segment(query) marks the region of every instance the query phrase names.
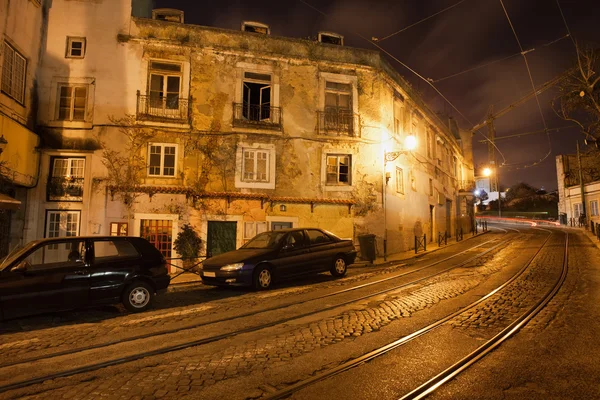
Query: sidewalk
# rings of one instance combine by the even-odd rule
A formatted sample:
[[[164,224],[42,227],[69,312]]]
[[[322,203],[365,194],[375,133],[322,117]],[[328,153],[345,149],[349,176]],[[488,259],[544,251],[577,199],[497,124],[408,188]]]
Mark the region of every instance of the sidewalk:
[[[478,234],[472,236],[472,233],[464,234],[462,241],[457,242],[455,237],[449,237],[446,245],[443,244],[439,247],[437,241],[427,243],[427,251],[420,250],[416,255],[414,249],[403,252],[391,254],[388,254],[385,261],[383,256],[379,256],[371,263],[368,261],[357,259],[354,264],[350,265],[349,268],[356,267],[381,266],[388,266],[395,265],[407,260],[420,257],[443,248],[447,248],[462,242],[481,235],[487,233],[480,230]]]

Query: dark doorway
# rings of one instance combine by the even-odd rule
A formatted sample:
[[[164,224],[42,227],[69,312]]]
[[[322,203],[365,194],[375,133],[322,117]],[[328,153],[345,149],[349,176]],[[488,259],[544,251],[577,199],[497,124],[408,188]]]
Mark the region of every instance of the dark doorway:
[[[450,200],[446,200],[446,232],[448,235],[452,235],[451,226],[452,203],[452,201]]]
[[[429,230],[428,234],[429,238],[429,242],[433,242],[434,222],[433,216],[434,212],[434,208],[436,208],[432,205],[430,205],[429,208],[430,208],[429,219]]]
[[[215,256],[236,249],[236,238],[237,222],[208,221],[207,242],[207,257]]]

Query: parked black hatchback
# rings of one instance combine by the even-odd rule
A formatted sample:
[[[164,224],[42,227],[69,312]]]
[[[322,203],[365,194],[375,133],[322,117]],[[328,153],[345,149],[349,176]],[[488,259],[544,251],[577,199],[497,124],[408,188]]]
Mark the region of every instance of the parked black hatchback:
[[[335,277],[340,277],[346,274],[347,266],[355,261],[356,251],[351,240],[341,239],[329,232],[315,228],[294,228],[265,232],[256,236],[237,250],[224,253],[208,259],[202,263],[202,282],[209,285],[225,285],[252,286],[258,289],[266,289],[270,287],[274,279],[328,271]]]
[[[18,316],[96,305],[123,303],[128,310],[135,312],[143,311],[149,307],[155,294],[166,289],[171,281],[164,257],[153,245],[143,238],[135,237],[95,236],[93,237],[69,237],[45,239],[32,242],[13,252],[0,262],[0,296],[1,318],[6,319]]]

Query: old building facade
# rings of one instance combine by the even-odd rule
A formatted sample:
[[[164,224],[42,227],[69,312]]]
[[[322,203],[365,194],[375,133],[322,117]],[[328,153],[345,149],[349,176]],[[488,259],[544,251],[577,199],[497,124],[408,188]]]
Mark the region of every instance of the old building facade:
[[[431,241],[440,232],[454,233],[457,228],[471,229],[470,211],[466,198],[474,184],[470,133],[460,131],[453,120],[440,119],[378,52],[345,47],[341,36],[323,32],[316,41],[271,36],[268,26],[254,22],[243,23],[240,32],[185,24],[183,13],[176,10],[139,11],[141,2],[134,5],[135,14],[153,15],[153,19],[131,16],[132,5],[127,2],[78,2],[54,0],[48,14],[48,34],[38,87],[40,106],[37,116],[45,145],[42,152],[40,183],[29,197],[27,239],[67,235],[125,234],[146,236],[167,256],[174,257],[173,242],[183,224],[190,223],[201,235],[205,254],[215,254],[238,247],[258,232],[286,227],[315,226],[352,239],[367,233],[376,235],[378,252],[392,253],[410,249],[416,236],[426,234]],[[404,144],[408,136],[416,138],[417,147],[410,151]]]
[[[0,257],[6,255],[9,249],[22,242],[27,202],[27,192],[38,184],[39,137],[35,134],[36,86],[36,77],[40,56],[40,49],[44,36],[43,10],[39,0],[0,0],[0,86]]]

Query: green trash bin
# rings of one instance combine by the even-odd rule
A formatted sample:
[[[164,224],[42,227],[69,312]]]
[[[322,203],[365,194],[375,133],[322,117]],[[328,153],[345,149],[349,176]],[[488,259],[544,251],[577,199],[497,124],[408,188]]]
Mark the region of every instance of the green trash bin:
[[[372,234],[366,234],[364,235],[359,235],[358,238],[359,241],[361,258],[364,260],[368,260],[372,263],[376,258],[376,235]]]

